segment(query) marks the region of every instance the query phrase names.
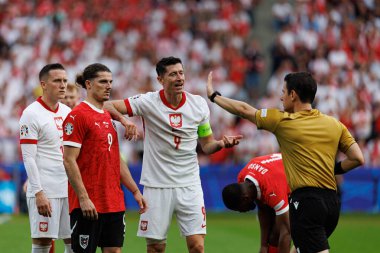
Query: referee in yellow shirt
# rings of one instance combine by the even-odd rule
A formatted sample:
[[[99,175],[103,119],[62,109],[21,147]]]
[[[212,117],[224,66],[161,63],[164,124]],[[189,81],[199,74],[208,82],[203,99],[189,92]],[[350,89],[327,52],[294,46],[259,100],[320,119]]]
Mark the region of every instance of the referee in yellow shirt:
[[[257,109],[243,102],[224,97],[218,92],[213,90],[212,81],[212,73],[209,74],[207,86],[207,94],[210,100],[231,113],[246,119],[257,125],[258,129],[262,129],[272,132],[276,137],[281,149],[288,183],[292,191],[289,201],[290,209],[290,215],[291,233],[294,244],[298,253],[304,253],[329,252],[328,238],[334,230],[338,222],[340,211],[340,202],[337,192],[337,186],[334,175],[345,173],[364,164],[363,154],[355,140],[344,125],[335,118],[323,114],[312,106],[317,90],[317,84],[311,74],[306,72],[296,72],[285,76],[281,100],[285,111],[274,109]],[[335,162],[338,150],[345,154],[346,158],[339,162]]]

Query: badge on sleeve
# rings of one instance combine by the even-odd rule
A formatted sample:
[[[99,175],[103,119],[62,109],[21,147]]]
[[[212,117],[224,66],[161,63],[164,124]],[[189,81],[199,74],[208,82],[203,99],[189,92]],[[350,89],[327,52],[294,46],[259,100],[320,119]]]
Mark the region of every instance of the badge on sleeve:
[[[64,128],[65,134],[67,135],[71,135],[73,131],[74,127],[72,123],[67,123]]]
[[[28,136],[29,132],[28,126],[26,125],[22,125],[20,129],[20,134],[23,138],[24,137]]]

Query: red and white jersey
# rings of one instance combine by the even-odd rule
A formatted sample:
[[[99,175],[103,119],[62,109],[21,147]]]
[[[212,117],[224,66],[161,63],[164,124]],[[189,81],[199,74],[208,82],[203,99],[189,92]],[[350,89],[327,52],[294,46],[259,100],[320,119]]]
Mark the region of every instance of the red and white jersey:
[[[125,210],[124,197],[120,184],[120,160],[119,147],[116,128],[108,111],[101,110],[86,101],[82,102],[73,109],[64,122],[64,145],[80,148],[80,152],[77,161],[83,183],[91,200],[99,213],[117,212]],[[70,212],[75,208],[80,208],[78,198],[73,188],[69,185],[69,204]]]
[[[63,135],[62,125],[65,118],[72,109],[59,102],[57,109],[53,111],[46,105],[40,97],[26,108],[23,112],[19,122],[20,126],[20,143],[22,146],[24,163],[29,178],[27,190],[27,197],[34,197],[36,192],[43,190],[47,197],[52,198],[58,198],[67,197],[67,177],[63,163],[63,151],[62,147]],[[27,149],[23,149],[24,144],[29,144],[36,145],[36,148],[31,146],[31,155],[25,153]]]
[[[245,180],[249,180],[255,184],[257,191],[257,199],[264,204],[273,208],[277,215],[280,215],[289,210],[288,200],[288,196],[290,193],[290,189],[288,186],[282,161],[282,157],[280,153],[276,153],[271,155],[263,156],[252,159],[240,172],[238,176],[238,182],[244,182]]]
[[[125,104],[127,108],[129,116],[142,116],[144,127],[144,151],[142,173],[140,183],[144,186],[169,188],[174,187],[183,187],[200,184],[199,166],[197,156],[196,149],[198,137],[198,126],[209,123],[209,109],[205,100],[200,96],[191,94],[187,92],[183,92],[181,101],[177,108],[173,108],[165,98],[163,89],[162,91],[150,92],[125,99]]]

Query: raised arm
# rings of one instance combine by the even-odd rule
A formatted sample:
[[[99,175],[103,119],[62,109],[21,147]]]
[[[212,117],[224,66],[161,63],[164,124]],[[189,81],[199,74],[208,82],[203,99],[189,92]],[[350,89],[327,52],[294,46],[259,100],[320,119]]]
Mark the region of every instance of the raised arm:
[[[78,157],[80,152],[80,148],[73,147],[64,145],[64,164],[67,176],[69,181],[75,192],[78,197],[80,206],[84,217],[94,220],[98,219],[98,214],[94,204],[89,197],[86,189],[83,182],[78,165],[76,161]]]
[[[213,96],[212,101],[230,113],[246,119],[256,124],[256,120],[255,116],[257,109],[244,102],[224,97],[220,95],[215,95],[212,83],[212,72],[210,72],[208,76],[207,87],[207,95],[209,98]]]
[[[114,100],[112,101],[108,101],[104,103],[104,109],[108,111],[113,119],[119,121],[125,128],[125,138],[128,140],[135,140],[139,137],[136,125],[132,122],[127,120],[123,115],[127,114],[127,108],[123,100]]]
[[[128,167],[122,159],[120,159],[120,169],[121,181],[122,183],[133,195],[140,208],[139,213],[141,214],[145,212],[147,208],[147,204],[140,191],[132,176]]]

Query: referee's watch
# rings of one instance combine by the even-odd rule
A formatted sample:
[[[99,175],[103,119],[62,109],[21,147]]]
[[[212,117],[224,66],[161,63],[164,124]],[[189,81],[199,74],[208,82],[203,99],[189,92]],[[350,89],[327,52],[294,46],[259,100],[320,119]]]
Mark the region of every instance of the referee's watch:
[[[216,96],[221,96],[221,93],[217,91],[215,91],[209,96],[209,100],[214,103],[214,100]]]

